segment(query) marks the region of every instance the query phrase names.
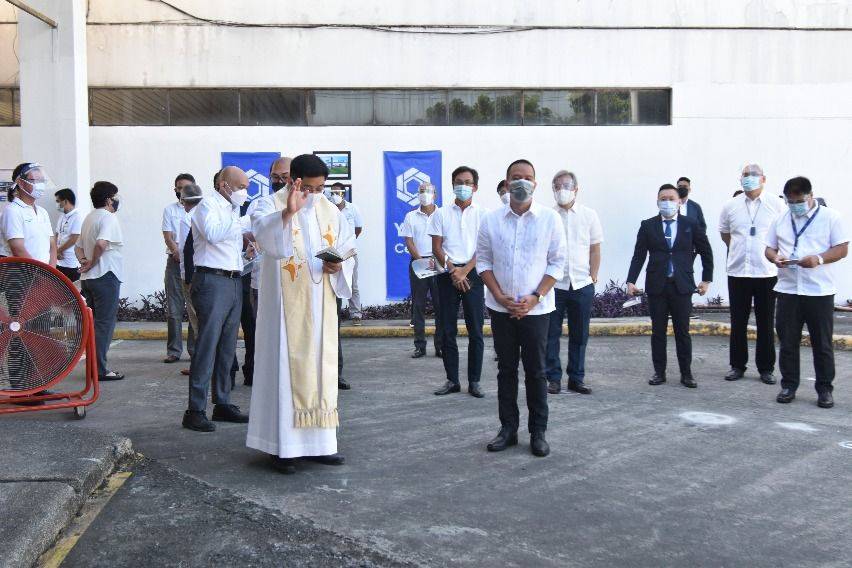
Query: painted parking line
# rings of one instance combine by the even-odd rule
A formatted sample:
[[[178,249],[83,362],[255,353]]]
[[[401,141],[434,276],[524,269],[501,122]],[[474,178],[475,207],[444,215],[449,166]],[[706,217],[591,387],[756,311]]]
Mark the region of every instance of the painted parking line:
[[[117,345],[121,344],[125,340],[119,339],[111,342],[109,347],[110,349]],[[84,361],[86,359],[86,355],[85,353],[81,356],[80,361]]]

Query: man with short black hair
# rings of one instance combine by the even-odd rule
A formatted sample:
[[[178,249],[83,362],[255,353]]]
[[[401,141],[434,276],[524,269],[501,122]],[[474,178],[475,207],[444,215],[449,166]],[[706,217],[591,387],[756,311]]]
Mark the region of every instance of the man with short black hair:
[[[124,374],[108,368],[107,356],[116,322],[119,298],[120,286],[123,279],[123,260],[122,256],[123,236],[116,214],[120,203],[117,186],[106,181],[97,181],[90,192],[93,209],[86,217],[82,224],[80,236],[75,245],[75,253],[80,263],[81,283],[82,293],[93,312],[99,381],[112,381],[124,379]]]
[[[172,203],[165,207],[162,217],[162,232],[166,247],[167,260],[164,279],[168,320],[167,355],[163,361],[165,363],[173,363],[179,361],[183,351],[182,330],[183,317],[186,301],[183,292],[182,282],[180,274],[180,251],[177,241],[181,223],[186,220],[187,214],[181,202],[181,192],[183,187],[195,183],[194,177],[187,173],[181,173],[175,178],[173,190],[177,201]],[[188,337],[188,352],[193,351],[194,336],[190,333]]]
[[[800,364],[799,355],[803,326],[807,325],[812,348],[819,408],[834,407],[832,382],[835,376],[835,366],[833,346],[833,321],[835,286],[833,272],[826,266],[847,257],[849,238],[838,211],[819,205],[813,195],[811,182],[806,177],[796,177],[785,182],[784,189],[788,210],[776,218],[767,231],[765,257],[778,267],[778,280],[774,289],[777,294],[776,328],[780,343],[779,366],[781,374],[781,390],[776,399],[778,403],[789,403],[794,400],[800,380]]]
[[[80,275],[79,269],[80,264],[74,252],[74,247],[80,235],[83,220],[76,207],[76,196],[70,188],[64,188],[55,193],[57,209],[62,214],[57,221],[56,227],[57,243],[57,269],[73,282],[79,281]]]
[[[705,232],[696,220],[679,214],[680,202],[678,191],[672,184],[664,184],[658,189],[657,200],[659,214],[641,222],[627,279],[627,292],[631,297],[643,293],[635,285],[647,257],[646,288],[652,324],[652,357],[655,374],[648,382],[653,386],[665,383],[667,362],[666,339],[669,315],[673,325],[682,386],[695,389],[697,385],[691,371],[692,353],[691,339],[689,333],[689,317],[692,306],[691,298],[696,289],[693,274],[693,264],[696,251],[702,258],[702,281],[696,288],[700,295],[705,295],[712,280],[713,266],[712,250]]]
[[[503,204],[509,204],[510,200],[510,196],[507,188],[505,179],[501,179],[498,183],[496,189],[498,196]]]
[[[459,304],[462,305],[468,336],[468,393],[478,399],[484,396],[479,384],[481,375],[484,346],[483,332],[484,314],[483,282],[475,269],[477,237],[482,217],[487,211],[473,203],[473,195],[477,191],[479,175],[477,171],[467,166],[460,166],[451,173],[455,202],[443,207],[431,217],[427,233],[432,236],[432,251],[437,263],[447,270],[438,276],[438,290],[443,330],[442,341],[443,360],[446,373],[446,383],[433,394],[442,395],[460,392],[459,357],[457,342],[457,325]]]
[[[680,201],[680,208],[679,215],[689,217],[697,221],[702,230],[706,232],[707,228],[707,224],[703,214],[703,210],[699,204],[689,198],[691,191],[691,180],[685,176],[681,176],[677,182],[677,190]]]
[[[57,257],[55,237],[47,211],[36,203],[41,198],[50,181],[46,171],[37,163],[22,163],[15,168],[12,175],[12,180],[16,189],[16,196],[5,208],[3,218],[3,234],[8,246],[10,256],[34,259],[55,266]]]

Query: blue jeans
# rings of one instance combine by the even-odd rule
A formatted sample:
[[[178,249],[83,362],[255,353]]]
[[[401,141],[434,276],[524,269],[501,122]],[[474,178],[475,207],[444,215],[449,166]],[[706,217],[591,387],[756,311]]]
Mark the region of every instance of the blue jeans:
[[[567,315],[569,334],[568,365],[566,369],[569,381],[582,384],[585,376],[585,356],[589,333],[589,325],[595,290],[593,283],[577,290],[572,288],[569,290],[555,289],[556,295],[555,299],[556,309],[550,315],[546,360],[546,375],[549,381],[560,382],[562,376],[561,363],[559,353],[563,318]]]

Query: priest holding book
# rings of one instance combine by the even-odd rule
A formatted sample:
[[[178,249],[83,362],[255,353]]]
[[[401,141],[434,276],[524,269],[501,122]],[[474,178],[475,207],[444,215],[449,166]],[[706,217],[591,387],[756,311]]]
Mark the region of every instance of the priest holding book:
[[[301,155],[292,160],[290,171],[292,182],[288,187],[262,199],[271,201],[252,220],[253,233],[262,252],[259,286],[255,375],[247,440],[247,446],[269,454],[274,468],[283,473],[295,473],[299,458],[329,465],[343,465],[344,457],[337,453],[338,341],[338,322],[336,298],[350,298],[354,259],[349,256],[355,245],[355,235],[341,213],[322,193],[329,169],[321,159],[313,155]]]

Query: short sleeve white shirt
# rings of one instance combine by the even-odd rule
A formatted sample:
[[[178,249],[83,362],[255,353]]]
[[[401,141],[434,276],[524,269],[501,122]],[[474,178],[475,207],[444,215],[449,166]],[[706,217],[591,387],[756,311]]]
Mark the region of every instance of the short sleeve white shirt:
[[[173,233],[176,239],[181,224],[185,221],[187,214],[182,204],[178,203],[172,203],[164,208],[162,218],[162,231],[165,232],[167,231]],[[171,251],[167,247],[166,252],[167,255],[171,254]]]
[[[837,245],[850,242],[839,213],[836,210],[821,206],[816,206],[810,210],[805,217],[795,217],[796,228],[800,232],[809,218],[814,219],[799,237],[797,247],[791,219],[792,215],[789,210],[778,217],[767,231],[766,246],[777,250],[780,255],[786,258],[802,258],[812,255],[818,255]],[[793,266],[778,269],[778,280],[774,290],[780,293],[809,296],[819,296],[834,295],[836,291],[832,267],[828,265],[820,265],[813,268],[805,268]]]
[[[431,236],[442,236],[442,249],[446,257],[456,264],[464,264],[468,262],[475,256],[477,248],[477,240],[482,218],[486,215],[487,211],[474,202],[463,210],[455,202],[441,208],[431,217],[427,232]]]
[[[9,256],[11,255],[8,243],[5,237],[4,224],[4,219],[5,211],[9,205],[7,204],[1,204],[0,209],[0,256]]]
[[[83,221],[82,216],[76,208],[60,216],[56,224],[57,247],[62,246],[74,235],[80,235]],[[57,260],[57,265],[69,268],[78,268],[80,264],[74,252],[73,246],[66,249]]]
[[[422,257],[432,256],[432,239],[428,232],[428,226],[431,218],[439,212],[440,208],[436,207],[430,215],[418,208],[406,214],[400,232],[400,236],[412,239],[419,255]]]
[[[344,201],[344,207],[340,211],[343,216],[349,224],[353,234],[354,234],[356,228],[363,228],[363,221],[358,207],[352,203]],[[356,240],[356,246],[357,244],[357,238]]]
[[[16,197],[6,208],[3,218],[4,234],[8,247],[8,241],[14,239],[23,239],[25,248],[33,259],[46,263],[50,263],[50,252],[51,238],[54,234],[50,219],[46,210],[38,205],[32,206],[28,205]]]
[[[92,210],[83,221],[80,237],[74,247],[81,249],[85,258],[91,259],[98,240],[108,241],[107,248],[103,252],[95,265],[88,271],[81,274],[81,280],[95,279],[112,272],[120,282],[124,282],[122,253],[123,243],[123,236],[116,214],[102,208]]]
[[[779,269],[765,258],[765,244],[768,230],[785,208],[781,199],[764,191],[756,199],[751,199],[742,194],[726,202],[721,211],[719,221],[719,232],[730,234],[730,242],[727,259],[727,275],[734,277],[763,278],[775,277]]]
[[[577,290],[593,283],[591,274],[590,259],[590,246],[603,242],[602,227],[597,213],[592,209],[575,202],[569,210],[557,205],[555,209],[559,215],[566,236],[567,252],[564,273],[556,284],[556,288],[567,290],[572,289]]]

